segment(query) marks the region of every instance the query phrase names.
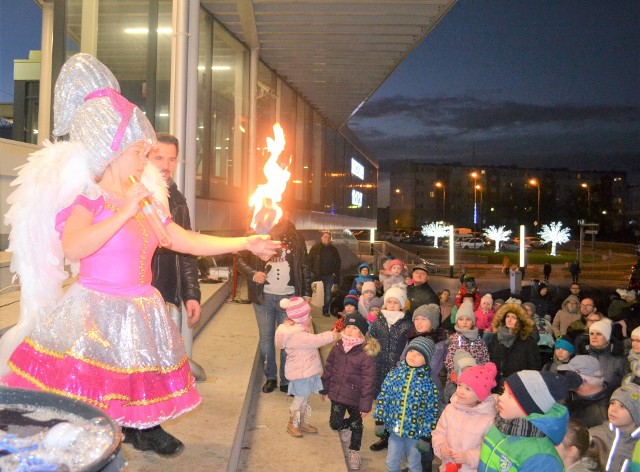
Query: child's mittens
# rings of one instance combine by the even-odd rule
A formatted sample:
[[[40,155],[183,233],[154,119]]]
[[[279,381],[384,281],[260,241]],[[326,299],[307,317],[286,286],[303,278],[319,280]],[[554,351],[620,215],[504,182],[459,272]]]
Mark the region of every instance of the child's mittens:
[[[431,442],[431,438],[420,438],[416,444],[416,447],[421,453],[426,454],[430,452],[432,447]]]
[[[378,437],[383,437],[385,432],[385,428],[384,423],[380,423],[376,422],[375,431],[375,435]]]

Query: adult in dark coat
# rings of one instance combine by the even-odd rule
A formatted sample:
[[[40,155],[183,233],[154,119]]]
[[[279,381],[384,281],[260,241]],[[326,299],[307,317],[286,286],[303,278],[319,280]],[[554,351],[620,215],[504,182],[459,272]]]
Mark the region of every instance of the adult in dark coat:
[[[548,260],[544,265],[543,268],[544,279],[545,283],[548,283],[552,270],[552,266]]]
[[[553,319],[557,311],[556,305],[553,301],[552,297],[549,293],[548,285],[544,282],[540,282],[532,293],[530,298],[530,302],[536,305],[536,314],[543,319],[547,314]]]
[[[311,272],[304,238],[296,229],[285,212],[280,221],[269,232],[272,239],[282,241],[282,248],[266,262],[248,251],[242,251],[238,254],[237,269],[247,278],[249,299],[253,304],[259,331],[259,342],[261,362],[264,367],[266,381],[262,388],[263,393],[272,392],[277,386],[276,348],[274,339],[276,327],[287,318],[285,310],[280,307],[280,300],[294,296],[304,297],[308,303],[311,298]],[[280,391],[288,392],[288,381],[285,376],[286,350],[280,350]]]
[[[438,296],[429,284],[429,274],[428,269],[425,265],[421,264],[414,267],[412,271],[413,283],[414,284],[407,287],[407,297],[409,301],[409,309],[408,314],[412,315],[413,311],[420,306],[430,304],[440,305],[440,301]]]
[[[326,231],[322,233],[321,240],[312,247],[309,253],[309,260],[313,275],[314,281],[322,281],[324,290],[323,313],[324,316],[329,316],[329,309],[331,298],[331,290],[334,284],[340,284],[341,259],[338,250],[331,242],[331,234]]]
[[[533,337],[533,322],[527,315],[525,311],[520,305],[508,303],[502,306],[498,311],[492,321],[494,332],[488,347],[490,359],[498,367],[497,385],[493,391],[497,392],[502,388],[504,381],[509,375],[522,370],[540,370],[540,357],[536,341]]]

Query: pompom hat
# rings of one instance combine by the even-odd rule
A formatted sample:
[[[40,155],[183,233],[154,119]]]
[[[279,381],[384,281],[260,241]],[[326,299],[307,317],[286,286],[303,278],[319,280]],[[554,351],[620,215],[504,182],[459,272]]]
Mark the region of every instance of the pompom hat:
[[[387,290],[384,294],[384,301],[385,305],[389,298],[394,298],[399,301],[401,306],[401,310],[404,310],[406,306],[407,296],[406,291],[398,286],[393,286]]]
[[[281,299],[280,304],[281,308],[285,309],[288,318],[292,320],[297,323],[302,323],[308,319],[311,311],[310,305],[301,297],[293,297],[289,299]]]
[[[472,389],[480,402],[484,401],[490,394],[492,389],[496,386],[497,367],[494,363],[488,362],[487,364],[472,366],[464,370],[460,375],[458,379],[458,383],[464,383]]]
[[[343,303],[345,306],[350,304],[357,308],[358,306],[359,298],[356,290],[350,290],[348,294],[345,297]]]

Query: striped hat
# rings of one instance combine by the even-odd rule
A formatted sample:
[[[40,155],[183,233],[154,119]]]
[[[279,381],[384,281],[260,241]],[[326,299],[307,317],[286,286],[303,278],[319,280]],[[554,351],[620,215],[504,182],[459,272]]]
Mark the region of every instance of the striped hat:
[[[306,321],[309,317],[311,310],[310,305],[301,297],[293,297],[289,299],[282,299],[280,302],[280,307],[285,309],[288,318],[297,323],[302,323]]]
[[[548,412],[556,402],[566,399],[568,392],[568,386],[566,380],[563,375],[557,373],[547,372],[542,372],[531,370],[522,370],[511,375],[504,381],[522,410],[527,416],[533,413],[543,414]]]

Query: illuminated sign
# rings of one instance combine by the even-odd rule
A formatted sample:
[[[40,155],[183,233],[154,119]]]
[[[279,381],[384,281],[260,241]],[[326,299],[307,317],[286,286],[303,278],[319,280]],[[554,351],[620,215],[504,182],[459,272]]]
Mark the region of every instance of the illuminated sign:
[[[364,166],[363,166],[353,158],[351,160],[351,173],[355,176],[359,178],[360,180],[364,180]]]
[[[351,204],[356,207],[362,207],[363,199],[363,193],[360,192],[356,190],[352,190],[351,197]]]

